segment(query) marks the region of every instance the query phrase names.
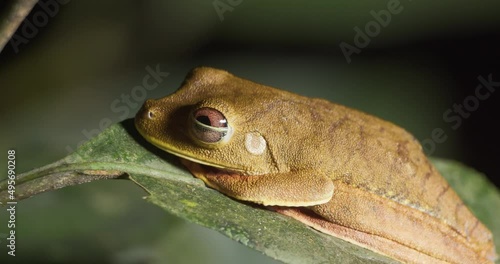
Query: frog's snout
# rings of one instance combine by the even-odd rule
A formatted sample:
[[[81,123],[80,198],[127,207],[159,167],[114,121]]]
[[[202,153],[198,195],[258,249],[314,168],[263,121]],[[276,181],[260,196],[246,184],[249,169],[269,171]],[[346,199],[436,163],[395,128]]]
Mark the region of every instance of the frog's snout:
[[[135,116],[134,122],[137,129],[143,136],[148,134],[151,129],[158,124],[158,120],[161,118],[160,111],[155,100],[147,100],[142,106]]]
[[[155,100],[151,99],[148,99],[143,105],[136,115],[136,120],[139,119],[153,120],[158,117],[158,109],[156,109],[153,105],[155,104]]]

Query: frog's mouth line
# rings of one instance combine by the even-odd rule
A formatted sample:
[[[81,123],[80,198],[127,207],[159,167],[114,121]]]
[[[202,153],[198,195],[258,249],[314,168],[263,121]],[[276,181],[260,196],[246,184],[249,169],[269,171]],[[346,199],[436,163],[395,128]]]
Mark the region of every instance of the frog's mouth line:
[[[147,135],[142,133],[139,128],[139,132],[151,143],[157,147],[165,151],[182,159],[183,160],[187,160],[193,163],[199,164],[219,171],[222,173],[226,172],[232,173],[236,173],[240,175],[247,175],[253,172],[249,172],[243,169],[227,166],[222,165],[199,159],[193,157],[181,150],[175,148],[171,146],[166,145],[161,141],[152,137],[147,136]]]

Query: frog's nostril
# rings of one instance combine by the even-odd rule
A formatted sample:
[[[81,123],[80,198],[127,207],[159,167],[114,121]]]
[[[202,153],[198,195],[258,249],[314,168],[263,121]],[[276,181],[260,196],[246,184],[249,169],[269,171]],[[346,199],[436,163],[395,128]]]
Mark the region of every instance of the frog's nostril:
[[[147,117],[150,119],[154,119],[155,115],[153,111],[149,110],[147,113]]]

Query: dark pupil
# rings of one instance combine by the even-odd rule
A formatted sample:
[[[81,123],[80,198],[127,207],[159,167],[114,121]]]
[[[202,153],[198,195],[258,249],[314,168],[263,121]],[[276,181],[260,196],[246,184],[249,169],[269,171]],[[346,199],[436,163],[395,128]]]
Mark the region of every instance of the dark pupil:
[[[208,116],[199,116],[195,118],[197,119],[195,120],[199,121],[199,122],[209,126],[212,126],[210,119]]]

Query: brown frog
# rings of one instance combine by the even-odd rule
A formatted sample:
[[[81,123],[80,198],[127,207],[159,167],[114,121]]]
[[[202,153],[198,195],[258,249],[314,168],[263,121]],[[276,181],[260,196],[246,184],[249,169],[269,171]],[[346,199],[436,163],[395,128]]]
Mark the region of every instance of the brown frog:
[[[294,218],[318,230],[404,262],[413,263],[493,263],[496,256],[491,232],[474,216],[426,157],[416,139],[402,128],[373,116],[322,99],[310,98],[255,83],[236,77],[225,71],[204,67],[193,69],[176,93],[158,100],[148,100],[137,114],[135,121],[138,131],[151,143],[164,150],[180,157],[193,175],[203,180],[208,186],[236,199],[257,203]]]

